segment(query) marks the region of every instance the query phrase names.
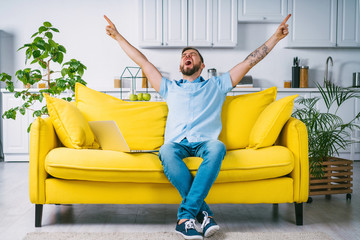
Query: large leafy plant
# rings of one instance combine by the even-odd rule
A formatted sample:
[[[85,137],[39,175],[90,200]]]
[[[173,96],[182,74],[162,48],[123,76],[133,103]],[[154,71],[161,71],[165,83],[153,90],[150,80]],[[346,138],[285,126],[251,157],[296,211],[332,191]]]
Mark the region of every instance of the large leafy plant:
[[[357,113],[355,117],[348,122],[344,122],[342,118],[337,115],[340,108],[344,106],[344,103],[354,98],[359,98],[358,92],[352,90],[352,89],[339,87],[333,84],[327,84],[325,88],[322,88],[318,83],[317,86],[321,94],[321,98],[317,97],[309,98],[299,98],[296,102],[302,106],[294,111],[293,116],[304,122],[308,130],[309,146],[309,152],[310,172],[314,177],[319,178],[324,177],[324,170],[322,162],[327,161],[329,157],[333,157],[339,154],[339,149],[344,149],[356,141],[351,140],[351,131],[355,129],[360,129],[360,125],[356,123],[356,119],[360,119],[360,112]],[[324,101],[327,111],[321,112],[316,106],[319,101]]]
[[[29,61],[34,68],[27,68],[18,70],[15,74],[18,80],[29,87],[19,91],[15,91],[14,83],[11,76],[6,73],[0,73],[0,80],[6,83],[5,87],[8,91],[14,93],[15,98],[22,98],[23,104],[5,111],[2,117],[9,119],[16,119],[17,112],[23,115],[29,110],[33,111],[33,116],[37,117],[48,114],[46,105],[39,109],[32,108],[36,102],[42,102],[44,98],[42,93],[47,93],[51,95],[59,95],[64,92],[71,90],[73,96],[63,97],[63,100],[72,101],[74,97],[75,83],[79,82],[85,85],[87,84],[82,78],[84,71],[86,68],[80,61],[73,59],[67,62],[63,63],[64,55],[66,54],[66,50],[64,46],[54,41],[53,37],[55,33],[59,33],[58,29],[53,27],[50,22],[45,22],[39,28],[37,32],[32,35],[33,41],[22,46],[19,50],[25,49],[25,65]],[[46,83],[47,88],[39,90],[39,92],[30,91],[30,86],[35,86],[39,83]],[[58,65],[61,68],[55,72],[52,68],[53,63]]]

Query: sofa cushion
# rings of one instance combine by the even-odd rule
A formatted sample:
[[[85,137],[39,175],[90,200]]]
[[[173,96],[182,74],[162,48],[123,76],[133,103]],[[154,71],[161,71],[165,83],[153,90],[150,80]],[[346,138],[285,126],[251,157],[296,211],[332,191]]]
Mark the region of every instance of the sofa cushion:
[[[255,149],[263,147],[267,147],[273,145],[278,137],[284,125],[288,120],[291,116],[293,109],[293,105],[294,99],[299,95],[291,95],[293,96],[288,96],[281,99],[268,105],[265,109],[260,115],[253,127],[250,134],[249,147]]]
[[[98,144],[94,135],[88,123],[88,122],[79,110],[74,104],[64,100],[53,97],[47,94],[44,94],[46,100],[47,106],[48,111],[52,122],[56,132],[59,138],[63,145],[69,148],[81,149],[82,148],[99,148],[99,144]]]
[[[55,178],[92,181],[123,182],[170,183],[165,175],[160,161],[157,155],[152,153],[126,153],[114,151],[87,149],[81,149],[57,148],[50,151],[47,156],[45,162],[45,168],[47,172]],[[247,181],[274,178],[286,175],[292,171],[294,163],[293,155],[287,148],[280,146],[273,146],[268,148],[264,148],[256,150],[252,149],[245,149],[228,151],[224,159],[216,182],[230,182]],[[194,176],[203,159],[196,157],[185,158],[184,161]]]
[[[275,100],[277,91],[276,86],[259,92],[234,96],[227,96],[223,106],[221,115],[222,121],[222,130],[219,136],[219,140],[223,142],[226,146],[227,150],[238,149],[244,148],[248,146],[249,142],[249,137],[251,130],[257,119],[263,110],[271,103]]]
[[[79,83],[76,83],[76,90],[75,95],[77,106],[88,121],[114,120],[117,124],[130,148],[130,149],[143,150],[151,150],[160,148],[164,141],[164,133],[168,109],[166,103],[162,102],[126,102],[106,94],[90,89]]]

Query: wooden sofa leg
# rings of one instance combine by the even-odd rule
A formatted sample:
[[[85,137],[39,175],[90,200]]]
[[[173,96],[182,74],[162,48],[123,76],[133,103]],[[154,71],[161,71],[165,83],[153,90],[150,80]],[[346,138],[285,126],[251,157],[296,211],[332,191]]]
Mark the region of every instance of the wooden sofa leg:
[[[302,226],[303,224],[303,203],[295,203],[295,209],[296,221],[296,225]]]
[[[42,217],[43,209],[43,205],[41,204],[36,204],[35,207],[35,227],[41,227]]]

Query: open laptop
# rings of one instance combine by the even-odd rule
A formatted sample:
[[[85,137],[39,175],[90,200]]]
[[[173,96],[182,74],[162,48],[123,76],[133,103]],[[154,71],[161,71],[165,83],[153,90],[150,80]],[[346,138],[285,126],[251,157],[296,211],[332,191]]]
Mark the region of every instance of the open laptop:
[[[109,120],[111,121],[89,121],[89,124],[100,145],[103,150],[109,150],[125,152],[131,153],[148,152],[158,152],[158,150],[130,150],[130,149],[123,136],[115,121],[113,120]]]

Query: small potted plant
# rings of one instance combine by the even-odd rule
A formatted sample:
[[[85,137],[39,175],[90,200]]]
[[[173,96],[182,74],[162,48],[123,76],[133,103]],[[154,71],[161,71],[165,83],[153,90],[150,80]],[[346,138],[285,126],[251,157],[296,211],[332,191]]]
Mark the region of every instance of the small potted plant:
[[[37,117],[48,114],[46,105],[40,109],[34,109],[33,107],[36,102],[43,102],[43,97],[42,93],[48,93],[51,95],[58,95],[68,91],[72,91],[72,95],[67,97],[62,98],[68,101],[72,101],[74,97],[75,83],[79,82],[85,85],[87,84],[82,78],[84,71],[86,68],[80,61],[73,59],[62,64],[66,50],[64,46],[54,41],[53,38],[54,34],[59,32],[58,28],[54,28],[50,22],[45,22],[39,28],[37,32],[32,35],[33,41],[24,45],[17,50],[25,49],[25,65],[30,61],[30,65],[37,67],[31,68],[19,69],[15,74],[18,80],[22,82],[25,87],[22,91],[15,91],[14,82],[9,74],[5,73],[0,73],[0,81],[5,82],[6,86],[5,89],[14,94],[15,98],[22,98],[23,104],[5,111],[2,117],[15,120],[17,112],[23,115],[29,110],[33,111],[33,116]],[[43,85],[47,88],[41,88],[38,92],[30,91],[30,87]],[[60,64],[60,70],[54,71],[51,65],[53,63]],[[29,125],[28,131],[31,129]]]
[[[337,114],[340,108],[344,106],[344,103],[352,99],[360,97],[358,92],[348,88],[344,88],[331,84],[327,84],[324,89],[318,84],[316,84],[321,94],[321,98],[317,97],[307,98],[300,98],[296,101],[301,107],[296,109],[293,114],[293,117],[297,118],[304,122],[308,130],[309,146],[310,186],[309,196],[320,195],[325,195],[328,197],[334,194],[347,193],[347,198],[351,198],[352,188],[352,161],[338,158],[340,149],[345,149],[351,144],[356,143],[351,138],[351,131],[355,129],[360,129],[360,125],[356,123],[356,119],[360,119],[360,112],[357,113],[354,118],[348,122],[344,122],[342,118]],[[326,108],[322,113],[315,105],[320,101],[324,101]]]

